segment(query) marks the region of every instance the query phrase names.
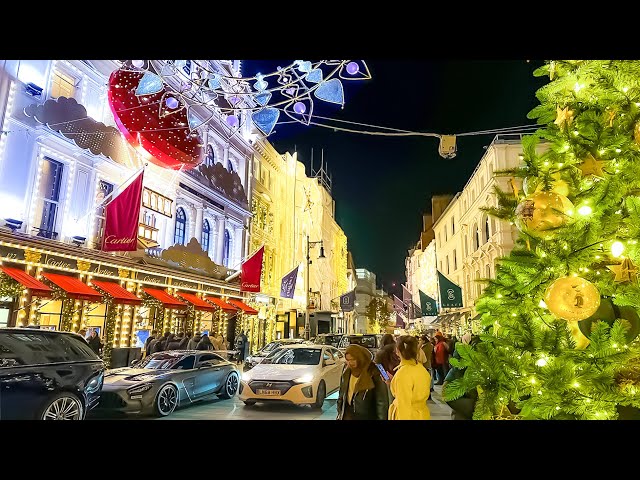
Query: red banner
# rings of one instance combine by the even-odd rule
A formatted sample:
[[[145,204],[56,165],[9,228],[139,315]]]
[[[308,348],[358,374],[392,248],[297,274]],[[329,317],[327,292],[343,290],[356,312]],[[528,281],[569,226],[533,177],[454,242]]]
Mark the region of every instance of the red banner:
[[[137,248],[137,242],[142,189],[143,183],[143,171],[137,178],[105,207],[105,225],[102,249],[104,251],[135,251]]]
[[[241,269],[241,291],[250,292],[260,292],[260,280],[262,269],[264,249],[263,245],[259,250],[242,264]]]

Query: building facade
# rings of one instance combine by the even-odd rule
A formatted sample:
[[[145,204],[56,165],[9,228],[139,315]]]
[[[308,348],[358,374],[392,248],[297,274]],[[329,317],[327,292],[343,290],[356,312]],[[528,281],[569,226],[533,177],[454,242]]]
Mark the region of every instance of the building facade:
[[[5,60],[0,65],[0,219],[19,228],[4,228],[0,235],[0,258],[3,268],[18,269],[53,288],[61,297],[40,303],[34,289],[25,288],[22,296],[9,296],[12,290],[2,289],[0,321],[9,326],[39,323],[42,327],[77,331],[80,327],[94,327],[104,336],[110,314],[108,301],[115,300],[116,331],[109,338],[117,348],[136,345],[139,332],[157,328],[176,331],[198,329],[233,337],[239,320],[254,313],[250,306],[235,307],[223,300],[249,300],[240,292],[238,281],[224,280],[239,267],[248,252],[252,189],[250,178],[256,132],[250,121],[243,121],[240,133],[229,138],[222,113],[203,126],[204,162],[192,169],[171,170],[157,166],[124,139],[117,129],[107,98],[107,84],[112,73],[124,64],[113,60],[73,61]],[[104,199],[144,168],[144,180],[136,252],[107,253],[100,250],[104,229]],[[61,274],[79,281],[89,288],[100,288],[92,282],[110,281],[145,301],[127,303],[101,289],[85,296],[53,284],[46,275],[50,273]],[[228,76],[239,76],[239,62],[206,60],[215,71]],[[182,71],[193,78],[198,75],[196,65],[187,60]],[[158,300],[146,291],[162,290],[171,297]],[[201,301],[208,294],[223,305]],[[6,275],[2,275],[3,285],[16,286]],[[151,61],[156,69],[163,68],[162,62]],[[194,108],[192,112],[196,117],[205,115]]]
[[[493,192],[496,185],[503,191],[511,189],[508,177],[494,177],[494,171],[517,167],[521,161],[522,146],[520,135],[498,135],[494,139],[461,192],[457,193],[439,218],[433,223],[437,269],[462,288],[463,298],[463,307],[445,312],[440,316],[443,330],[458,334],[469,328],[478,328],[471,322],[475,315],[475,302],[485,288],[482,279],[494,278],[497,259],[508,254],[512,250],[517,234],[517,229],[508,222],[491,217],[481,210],[482,207],[497,207],[497,198]]]

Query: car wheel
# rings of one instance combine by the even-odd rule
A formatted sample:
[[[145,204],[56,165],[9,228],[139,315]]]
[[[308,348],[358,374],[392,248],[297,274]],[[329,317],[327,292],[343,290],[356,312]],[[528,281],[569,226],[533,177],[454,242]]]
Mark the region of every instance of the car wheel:
[[[42,409],[38,418],[44,420],[82,420],[84,417],[84,409],[82,403],[76,395],[66,392],[61,392],[49,398],[45,405]]]
[[[256,401],[254,400],[245,400],[244,403],[246,406],[252,406],[256,404]]]
[[[154,406],[155,414],[158,416],[166,416],[171,414],[176,408],[178,401],[178,392],[176,386],[169,384],[165,384],[159,391],[156,397]]]
[[[318,409],[322,408],[326,395],[326,387],[324,381],[320,381],[317,392],[316,396],[316,400],[314,404],[312,405],[313,407]]]
[[[222,392],[217,396],[224,399],[228,399],[234,396],[238,390],[239,384],[239,379],[237,374],[232,372],[228,376],[225,381],[224,387]]]

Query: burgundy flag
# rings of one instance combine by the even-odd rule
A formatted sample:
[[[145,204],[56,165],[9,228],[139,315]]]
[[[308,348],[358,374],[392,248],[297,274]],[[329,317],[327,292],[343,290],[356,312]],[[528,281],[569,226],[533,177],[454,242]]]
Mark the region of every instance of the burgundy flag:
[[[407,317],[407,306],[395,295],[393,295],[394,299],[394,303],[393,307],[396,314],[396,326],[403,328],[405,324],[405,320]]]
[[[137,248],[137,242],[139,219],[143,181],[143,176],[144,170],[139,175],[129,186],[124,189],[115,197],[110,202],[105,209],[105,224],[102,249],[104,251],[135,251]]]
[[[262,269],[264,249],[264,245],[262,247],[241,265],[241,291],[248,292],[260,292],[260,281]]]

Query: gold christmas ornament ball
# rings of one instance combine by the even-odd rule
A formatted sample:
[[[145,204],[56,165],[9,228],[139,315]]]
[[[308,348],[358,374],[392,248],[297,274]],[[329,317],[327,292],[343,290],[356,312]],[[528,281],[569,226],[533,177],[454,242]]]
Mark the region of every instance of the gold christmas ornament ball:
[[[580,277],[574,276],[569,276],[560,278],[553,282],[546,290],[544,296],[544,300],[550,312],[557,317],[569,321],[579,321],[588,318],[596,312],[600,305],[600,294],[597,288],[590,282]]]
[[[544,182],[539,177],[535,177],[526,177],[523,181],[523,192],[528,196],[534,193],[542,192],[544,187]],[[556,193],[565,197],[569,195],[569,186],[567,182],[561,178],[560,172],[555,172],[551,176],[554,180],[552,184],[550,192]]]
[[[553,234],[551,230],[560,227],[566,223],[569,218],[573,216],[575,208],[571,202],[566,196],[551,192],[537,192],[527,197],[517,205],[515,212],[516,215],[515,222],[518,229],[535,237],[542,238],[550,238]]]

